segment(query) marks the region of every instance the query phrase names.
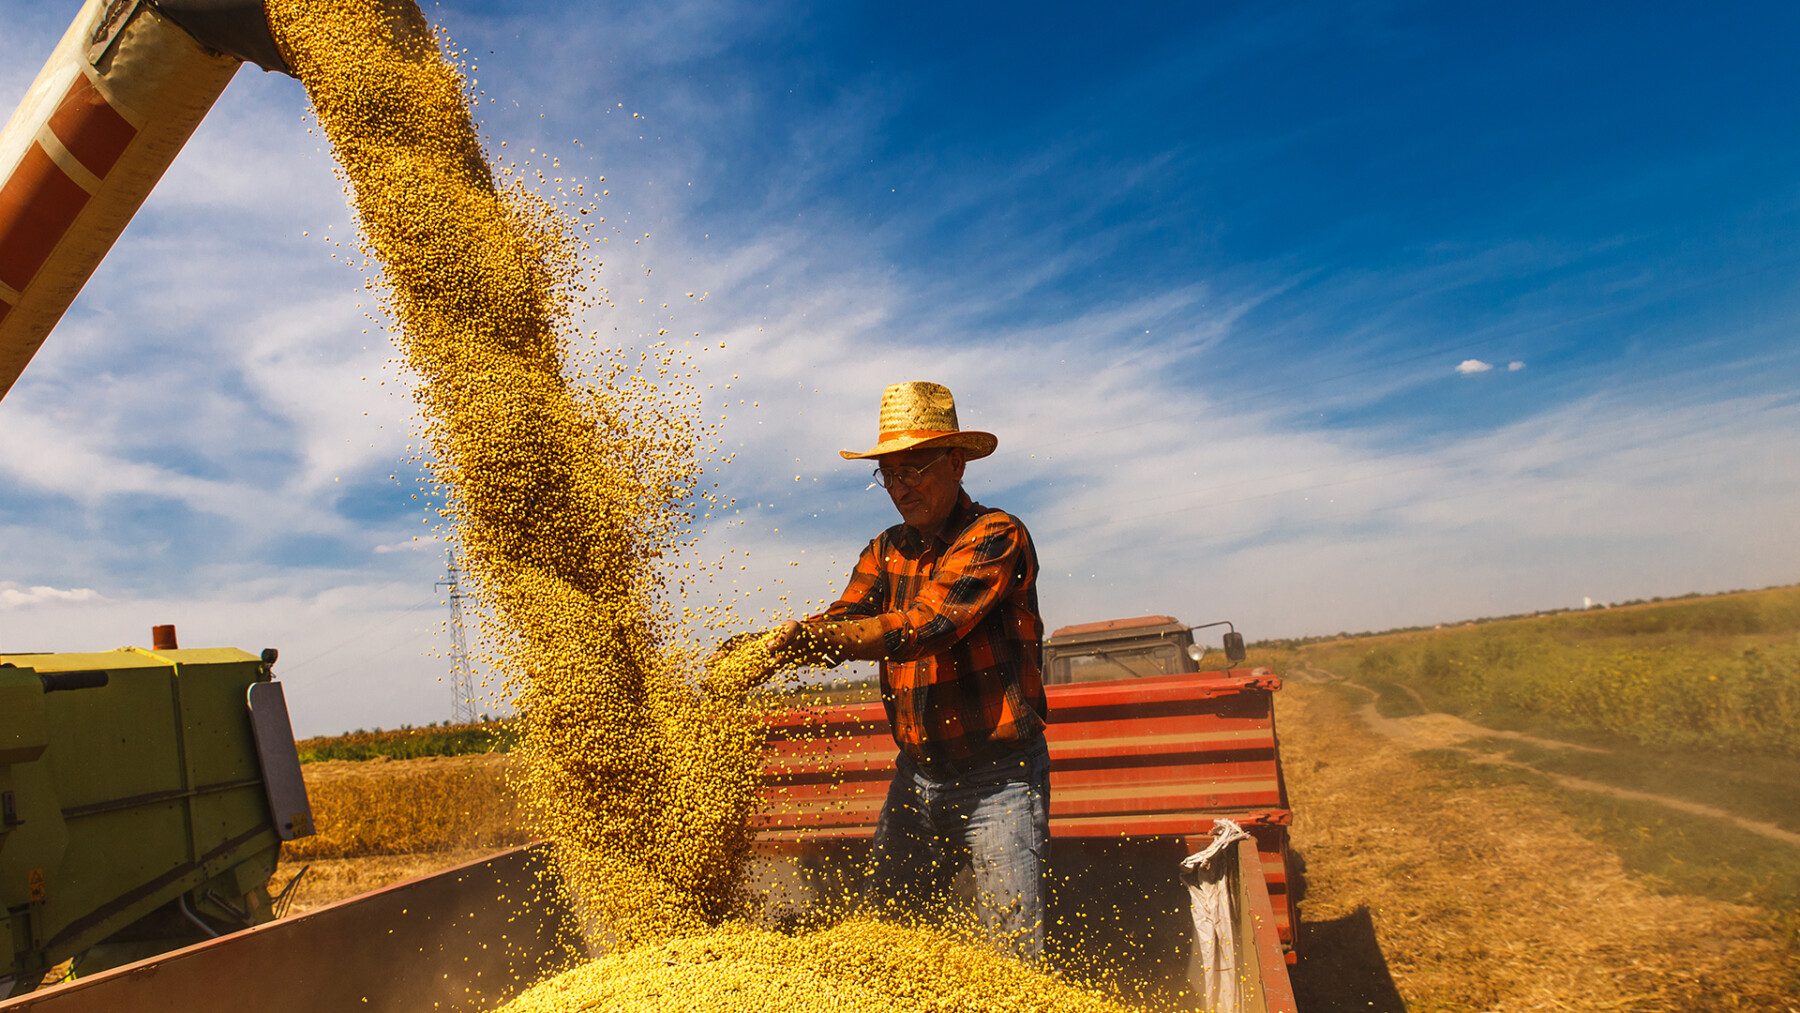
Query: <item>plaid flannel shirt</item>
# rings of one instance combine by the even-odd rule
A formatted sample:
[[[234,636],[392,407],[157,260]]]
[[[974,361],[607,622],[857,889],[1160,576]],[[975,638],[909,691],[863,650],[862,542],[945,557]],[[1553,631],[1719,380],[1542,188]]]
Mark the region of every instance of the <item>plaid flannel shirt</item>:
[[[1041,679],[1041,624],[1036,593],[1038,562],[1028,531],[1015,516],[975,504],[964,491],[939,537],[927,546],[917,532],[903,524],[885,530],[864,549],[843,596],[822,615],[829,620],[879,619],[888,656],[880,663],[882,693],[896,744],[929,769],[968,769],[1037,740],[1046,724],[1047,705]]]

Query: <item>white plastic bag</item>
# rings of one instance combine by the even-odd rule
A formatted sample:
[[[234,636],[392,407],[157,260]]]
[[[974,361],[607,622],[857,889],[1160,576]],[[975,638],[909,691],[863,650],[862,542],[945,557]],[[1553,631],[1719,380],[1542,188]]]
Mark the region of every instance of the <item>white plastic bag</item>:
[[[1213,841],[1203,851],[1187,856],[1180,864],[1180,878],[1189,890],[1194,928],[1193,946],[1189,966],[1189,982],[1200,1009],[1218,1013],[1241,1013],[1243,998],[1240,976],[1236,926],[1241,913],[1233,912],[1232,872],[1236,867],[1236,842],[1251,836],[1230,819],[1215,819]]]

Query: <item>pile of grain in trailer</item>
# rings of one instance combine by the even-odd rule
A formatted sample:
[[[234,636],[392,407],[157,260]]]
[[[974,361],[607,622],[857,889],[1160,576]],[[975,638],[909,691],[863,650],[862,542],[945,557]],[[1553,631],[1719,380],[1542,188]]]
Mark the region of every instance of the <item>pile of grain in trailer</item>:
[[[636,1013],[687,1011],[824,1013],[1122,1013],[1130,1007],[1059,980],[986,947],[940,930],[849,918],[821,931],[790,935],[730,922],[711,932],[619,952],[542,982],[502,1008],[501,1013],[557,1013],[588,1009]]]

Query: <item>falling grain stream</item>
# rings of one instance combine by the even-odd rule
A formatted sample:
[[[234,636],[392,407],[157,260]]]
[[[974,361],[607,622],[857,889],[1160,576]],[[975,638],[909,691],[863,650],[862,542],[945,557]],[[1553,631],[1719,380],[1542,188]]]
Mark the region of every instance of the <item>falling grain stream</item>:
[[[767,931],[744,922],[742,885],[759,769],[761,725],[744,675],[757,670],[756,643],[707,673],[673,613],[671,566],[693,537],[688,525],[705,438],[690,362],[667,359],[644,371],[623,353],[585,358],[571,351],[583,289],[584,233],[561,208],[489,162],[469,113],[463,76],[411,0],[269,0],[272,33],[304,85],[346,178],[364,245],[424,422],[424,464],[445,496],[443,512],[478,587],[487,657],[506,677],[524,724],[513,775],[535,831],[554,841],[561,880],[602,958],[538,985],[506,1007],[518,1013],[585,1009],[1100,1010],[1114,1004],[949,934],[853,918],[802,935]]]

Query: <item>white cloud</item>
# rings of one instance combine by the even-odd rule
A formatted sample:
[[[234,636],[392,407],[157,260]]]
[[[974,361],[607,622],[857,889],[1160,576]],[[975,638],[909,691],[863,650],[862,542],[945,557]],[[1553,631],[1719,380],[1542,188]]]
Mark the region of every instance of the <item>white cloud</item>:
[[[0,608],[8,609],[55,602],[101,602],[106,600],[96,590],[89,588],[60,589],[49,586],[32,586],[27,588],[13,582],[0,582]]]
[[[407,551],[417,551],[421,549],[435,548],[435,544],[441,540],[435,535],[425,535],[392,543],[380,544],[375,546],[372,551],[376,555]]]
[[[806,611],[841,588],[844,571],[869,537],[893,521],[891,506],[834,453],[870,441],[880,387],[899,379],[938,379],[955,390],[963,424],[999,434],[999,453],[970,467],[966,483],[976,500],[1021,513],[1035,534],[1043,566],[1042,605],[1049,626],[1140,613],[1174,613],[1190,620],[1230,617],[1260,637],[1371,628],[1529,610],[1562,600],[1567,584],[1607,572],[1621,598],[1784,582],[1793,576],[1780,560],[1726,549],[1754,530],[1764,552],[1792,544],[1775,520],[1800,504],[1800,495],[1771,482],[1734,502],[1732,522],[1709,517],[1694,495],[1713,484],[1745,490],[1746,476],[1792,473],[1772,458],[1764,440],[1795,427],[1797,412],[1755,399],[1714,399],[1656,408],[1658,383],[1625,395],[1549,406],[1508,425],[1429,441],[1392,441],[1375,428],[1307,429],[1285,421],[1286,405],[1234,397],[1229,386],[1196,385],[1182,377],[1244,326],[1230,304],[1209,293],[1166,293],[1034,326],[990,326],[955,342],[915,341],[913,334],[959,333],[964,305],[922,300],[827,229],[805,234],[769,233],[753,259],[781,267],[707,280],[712,312],[729,348],[707,361],[708,378],[736,373],[723,444],[739,455],[721,481],[745,502],[733,525],[714,524],[701,555],[740,550],[715,598],[736,598],[750,620],[761,608]],[[1132,343],[1151,312],[1180,317],[1199,342]]]
[[[342,581],[322,592],[295,594],[283,579],[221,584],[191,596],[121,595],[77,601],[51,598],[26,611],[0,610],[0,652],[92,652],[130,644],[149,647],[153,625],[176,624],[180,643],[187,648],[236,647],[254,655],[269,645],[281,651],[275,672],[283,682],[297,735],[334,734],[352,728],[424,723],[450,716],[446,624],[449,612],[428,571],[405,581]],[[481,709],[498,713],[493,700],[484,694]]]
[[[1516,372],[1526,368],[1526,363],[1522,361],[1510,361],[1507,367],[1508,372]]]
[[[1468,359],[1461,362],[1455,369],[1459,374],[1468,375],[1490,371],[1495,367],[1491,364],[1477,359]]]

